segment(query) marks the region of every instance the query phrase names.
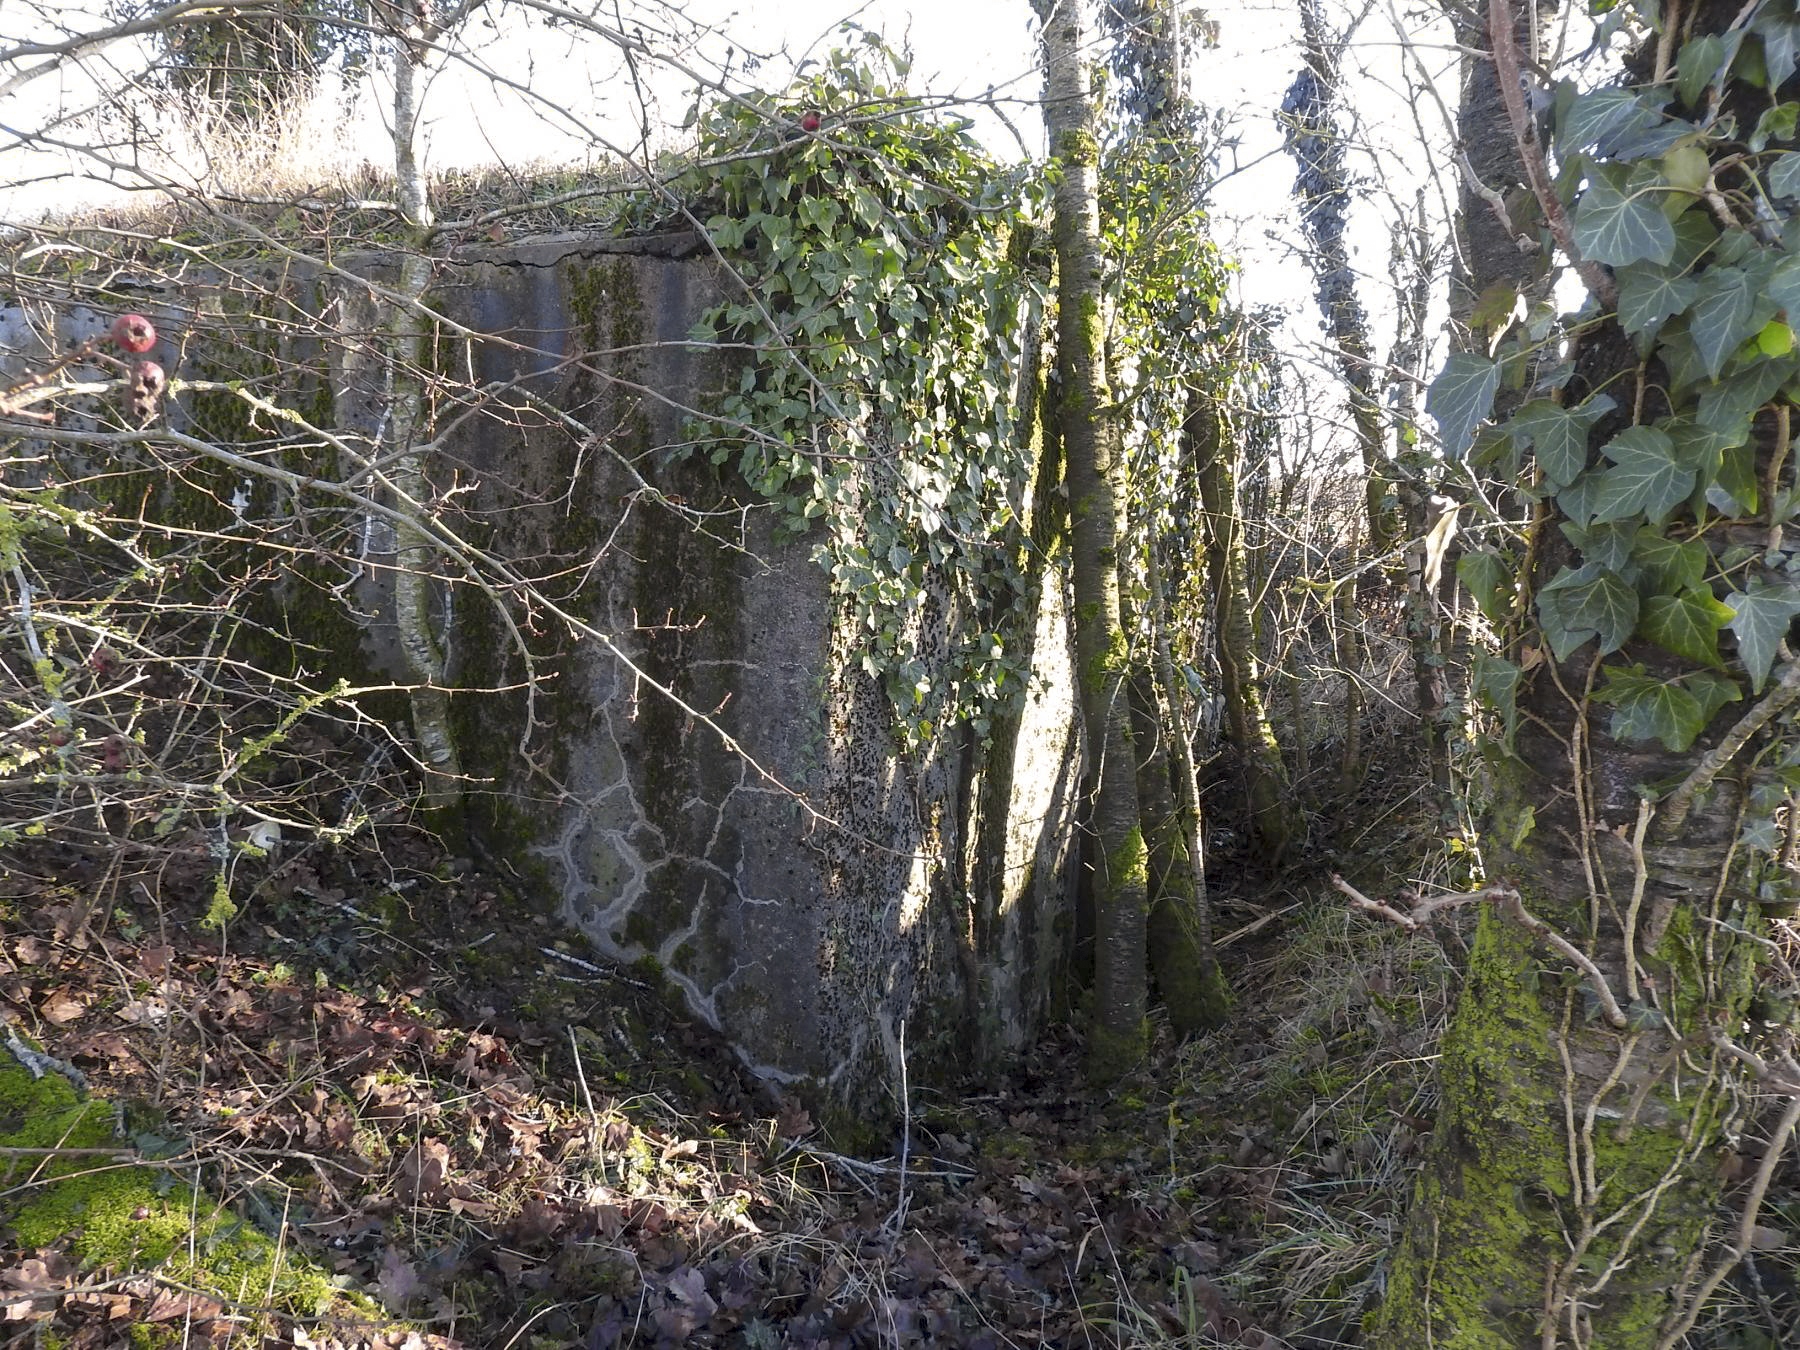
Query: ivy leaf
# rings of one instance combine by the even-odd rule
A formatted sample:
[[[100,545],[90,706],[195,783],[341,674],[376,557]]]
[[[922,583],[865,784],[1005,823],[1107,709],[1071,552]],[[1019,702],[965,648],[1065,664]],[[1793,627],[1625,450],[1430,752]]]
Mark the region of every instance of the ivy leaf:
[[[1485,653],[1476,657],[1471,665],[1471,685],[1475,696],[1486,701],[1500,717],[1504,731],[1503,744],[1510,751],[1516,734],[1517,717],[1516,694],[1523,673],[1518,665],[1499,656]]]
[[[1690,277],[1671,274],[1666,268],[1643,263],[1618,270],[1618,315],[1621,325],[1628,334],[1637,337],[1651,337],[1669,317],[1686,311],[1693,303],[1699,289],[1698,281]]]
[[[1583,474],[1571,485],[1555,494],[1555,501],[1566,517],[1580,527],[1586,529],[1593,521],[1602,490],[1601,473],[1591,471]]]
[[[1686,211],[1677,218],[1673,226],[1676,237],[1676,249],[1667,264],[1673,273],[1686,273],[1716,244],[1720,232],[1709,213],[1701,211]]]
[[[1800,20],[1773,7],[1763,6],[1749,27],[1762,39],[1763,54],[1770,89],[1777,89],[1793,74],[1796,67],[1796,55],[1800,50]]]
[[[1725,360],[1756,329],[1751,317],[1755,293],[1755,280],[1746,269],[1715,267],[1707,271],[1700,282],[1700,291],[1692,306],[1690,317],[1690,332],[1710,378],[1717,378]]]
[[[1704,723],[1709,723],[1717,712],[1728,703],[1741,700],[1742,693],[1736,681],[1724,675],[1709,671],[1698,671],[1682,677],[1681,683],[1696,699],[1700,705]]]
[[[1765,295],[1792,320],[1800,319],[1800,257],[1789,254],[1776,264],[1765,287]],[[1796,162],[1796,173],[1800,176],[1800,154],[1790,154],[1782,158]],[[1800,184],[1796,184],[1797,191],[1794,195],[1800,195]]]
[[[1687,751],[1706,723],[1699,701],[1678,683],[1650,676],[1642,664],[1623,668],[1606,668],[1603,686],[1594,693],[1595,700],[1614,707],[1608,732],[1619,740],[1660,740],[1671,752]]]
[[[1661,265],[1669,262],[1675,250],[1676,238],[1673,227],[1660,208],[1655,193],[1647,189],[1633,191],[1627,187],[1629,169],[1625,165],[1605,164],[1591,167],[1590,182],[1575,210],[1573,240],[1586,260],[1616,266],[1647,260]]]
[[[1503,622],[1510,612],[1515,592],[1514,568],[1495,551],[1483,548],[1466,551],[1457,561],[1456,575],[1486,618],[1495,625]]]
[[[1671,118],[1649,126],[1627,130],[1610,139],[1600,151],[1607,157],[1615,161],[1647,160],[1661,156],[1684,141],[1691,139],[1699,129],[1689,122]]]
[[[1703,191],[1711,171],[1710,161],[1704,149],[1698,144],[1688,142],[1674,148],[1664,155],[1661,166],[1662,174],[1672,187],[1689,194],[1697,195]]]
[[[1586,465],[1588,431],[1592,423],[1615,406],[1611,396],[1599,395],[1574,410],[1567,410],[1548,399],[1532,400],[1517,410],[1507,424],[1507,430],[1521,446],[1535,445],[1539,465],[1552,486],[1559,489],[1572,483]]]
[[[1622,520],[1641,515],[1658,524],[1689,497],[1696,475],[1676,458],[1674,445],[1668,434],[1657,427],[1639,426],[1625,429],[1602,449],[1614,463],[1600,475],[1599,489],[1594,504],[1594,520],[1601,522]]]
[[[1646,638],[1674,654],[1697,664],[1718,666],[1722,664],[1718,648],[1718,633],[1733,617],[1733,611],[1716,599],[1707,588],[1693,588],[1676,595],[1658,594],[1644,602],[1638,629]]]
[[[1688,41],[1681,49],[1678,59],[1676,87],[1682,101],[1691,108],[1698,108],[1701,97],[1716,78],[1721,75],[1734,57],[1742,37],[1742,29],[1731,32],[1724,38],[1711,34]]]
[[[1445,456],[1453,461],[1461,460],[1467,452],[1476,426],[1490,413],[1501,373],[1497,364],[1485,357],[1472,353],[1454,353],[1448,357],[1444,367],[1427,391],[1426,410],[1437,419]]]
[[[1756,474],[1755,449],[1746,439],[1723,450],[1715,486],[1727,495],[1739,514],[1752,515],[1759,510],[1761,486]],[[1731,508],[1714,502],[1715,507],[1723,513],[1729,513]]]
[[[1698,539],[1678,541],[1649,526],[1641,526],[1637,531],[1631,554],[1633,563],[1640,569],[1644,582],[1655,592],[1673,594],[1699,587],[1705,576],[1709,555],[1705,543]]]
[[[1611,570],[1590,563],[1576,570],[1565,568],[1538,592],[1537,604],[1541,628],[1559,662],[1592,638],[1598,637],[1602,656],[1621,648],[1636,628],[1641,604],[1636,590]]]
[[[1658,339],[1656,353],[1667,371],[1672,392],[1683,394],[1707,381],[1704,363],[1687,328],[1687,319],[1683,317],[1663,330]]]
[[[1486,288],[1478,298],[1470,313],[1468,321],[1470,327],[1485,333],[1498,333],[1516,317],[1522,315],[1524,307],[1520,303],[1520,290],[1516,284],[1501,280]]]
[[[1565,158],[1572,152],[1600,146],[1603,141],[1629,131],[1649,126],[1660,120],[1659,107],[1651,105],[1634,89],[1609,86],[1582,94],[1575,98],[1561,118],[1556,140],[1559,151]]]
[[[1772,141],[1791,141],[1794,137],[1797,125],[1800,121],[1800,104],[1785,101],[1764,111],[1749,139],[1749,148],[1754,153],[1760,152]]]
[[[1597,563],[1624,576],[1628,576],[1637,527],[1630,523],[1614,522],[1584,528],[1565,520],[1559,527],[1571,544],[1580,551],[1584,563]]]
[[[1781,641],[1785,638],[1793,618],[1800,613],[1800,588],[1792,585],[1773,585],[1755,577],[1746,591],[1734,592],[1725,597],[1725,604],[1735,612],[1728,624],[1737,641],[1739,658],[1751,678],[1753,693],[1761,693]]]

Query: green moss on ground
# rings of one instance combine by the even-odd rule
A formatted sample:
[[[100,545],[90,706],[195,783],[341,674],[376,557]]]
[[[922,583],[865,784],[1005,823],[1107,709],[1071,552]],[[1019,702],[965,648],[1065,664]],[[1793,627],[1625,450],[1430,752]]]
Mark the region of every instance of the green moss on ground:
[[[81,1096],[69,1082],[53,1073],[34,1080],[22,1066],[0,1063],[0,1148],[6,1149],[1,1215],[21,1249],[38,1251],[63,1241],[84,1267],[110,1272],[152,1272],[177,1285],[203,1292],[231,1305],[309,1317],[325,1313],[340,1297],[333,1280],[291,1249],[282,1249],[225,1207],[177,1179],[171,1171],[114,1160],[105,1153],[129,1148],[115,1135],[115,1110],[105,1102]],[[10,1150],[57,1150],[50,1153],[15,1153]]]

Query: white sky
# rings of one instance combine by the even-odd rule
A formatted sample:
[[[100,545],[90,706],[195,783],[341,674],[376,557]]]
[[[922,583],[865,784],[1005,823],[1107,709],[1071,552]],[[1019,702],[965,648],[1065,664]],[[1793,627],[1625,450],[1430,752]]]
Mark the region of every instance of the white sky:
[[[995,98],[1011,128],[976,108],[979,133],[998,157],[1042,152],[1035,22],[1028,0],[879,0],[818,8],[756,0],[682,0],[682,13],[717,33],[681,52],[689,69],[742,86],[782,87],[802,59],[841,41],[844,19],[884,33],[914,55],[913,91]],[[429,166],[445,169],[500,161],[514,167],[599,160],[636,147],[641,113],[628,73],[613,48],[501,7],[499,24],[479,16],[458,34],[456,51],[427,92],[423,142]],[[1288,336],[1302,346],[1320,337],[1290,199],[1295,169],[1272,115],[1300,64],[1297,17],[1291,0],[1230,0],[1205,6],[1219,30],[1219,48],[1193,54],[1194,91],[1203,105],[1230,113],[1239,144],[1223,158],[1243,168],[1222,182],[1214,198],[1215,238],[1243,263],[1242,299],[1284,306],[1296,315]],[[1454,105],[1454,56],[1438,48],[1402,46],[1399,35],[1422,30],[1424,20],[1407,17],[1407,0],[1352,0],[1363,17],[1347,58],[1346,85],[1358,110],[1352,166],[1369,189],[1357,209],[1351,239],[1379,347],[1391,341],[1389,242],[1420,184],[1440,195],[1420,134],[1442,138],[1449,108],[1418,92],[1423,71],[1439,81],[1444,104]],[[145,65],[144,51],[128,42],[9,91],[7,83],[32,62],[6,62],[6,47],[64,29],[98,27],[97,0],[0,0],[0,185],[0,220],[17,220],[118,195],[62,177],[68,160],[45,153],[33,135],[57,127],[56,109],[79,111]],[[346,119],[336,107],[284,118],[276,160],[297,184],[327,185],[345,163],[391,163],[384,90],[368,92]],[[651,78],[653,145],[674,145],[694,87],[690,76],[666,70]],[[251,175],[258,157],[228,145],[210,159],[214,179]],[[620,0],[624,13],[653,28],[674,6],[661,0]],[[1349,0],[1327,0],[1336,25],[1347,22]],[[193,173],[201,171],[192,153],[174,151]],[[131,183],[130,165],[113,177]]]

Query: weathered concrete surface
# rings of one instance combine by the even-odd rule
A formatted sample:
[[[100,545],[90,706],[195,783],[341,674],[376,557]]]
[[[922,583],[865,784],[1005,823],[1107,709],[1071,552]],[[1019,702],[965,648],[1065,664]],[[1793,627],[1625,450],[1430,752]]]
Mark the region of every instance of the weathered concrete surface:
[[[807,540],[777,539],[771,512],[734,491],[731,470],[668,454],[685,441],[724,368],[687,338],[723,283],[719,270],[686,240],[600,242],[569,238],[489,251],[443,270],[434,298],[447,315],[491,337],[482,343],[447,342],[447,369],[480,385],[509,380],[576,419],[580,431],[536,413],[509,390],[494,397],[516,411],[453,436],[447,461],[480,486],[471,511],[486,546],[560,577],[546,588],[606,638],[567,636],[536,702],[541,723],[526,740],[523,699],[462,699],[465,763],[492,775],[507,808],[492,814],[493,851],[536,863],[570,919],[612,960],[651,961],[693,1013],[724,1033],[760,1075],[813,1081],[846,1107],[883,1105],[904,1049],[914,1078],[998,1060],[1030,1038],[1060,983],[1075,748],[1061,576],[1053,574],[1038,630],[1038,682],[1017,725],[1004,725],[987,757],[957,736],[923,756],[899,758],[884,694],[857,664]],[[451,647],[461,683],[494,685],[522,676],[522,667],[493,661],[499,635],[471,591],[459,589]]]
[[[512,693],[457,696],[453,703],[465,769],[483,779],[471,796],[476,846],[543,888],[606,958],[652,968],[694,1015],[720,1030],[759,1075],[811,1082],[855,1120],[891,1107],[903,1051],[913,1082],[996,1063],[1029,1041],[1062,988],[1076,744],[1062,576],[1054,570],[1037,606],[1036,682],[1017,718],[997,718],[987,752],[954,735],[924,755],[899,757],[884,694],[861,670],[807,539],[777,538],[771,511],[737,490],[732,470],[676,456],[725,371],[718,358],[688,342],[694,322],[719,295],[723,274],[689,237],[618,242],[570,236],[472,252],[440,266],[430,300],[450,321],[427,358],[465,397],[441,403],[432,473],[457,531],[539,582],[544,597],[597,632],[586,635],[541,604],[529,614],[533,645],[543,654],[534,694],[489,601],[470,584],[444,595],[452,679],[465,688],[515,687]],[[386,384],[375,299],[343,278],[281,278],[282,285],[336,328],[336,342],[253,342],[240,314],[229,329],[247,361],[259,345],[297,375],[268,386],[291,399],[330,367],[306,414],[372,446],[386,423]],[[142,305],[164,331],[165,362],[176,377],[230,375],[232,360],[204,357],[213,317],[196,313],[192,287]],[[366,550],[365,609],[385,609],[377,583],[392,536],[371,517],[355,527]],[[398,666],[379,620],[364,629],[364,659]],[[209,408],[176,400],[169,425],[207,432]],[[288,508],[274,490],[254,487],[251,516],[270,520]],[[921,631],[946,633],[954,617],[940,605]],[[210,409],[215,436],[236,407],[226,398]],[[108,316],[84,313],[67,333],[101,327]],[[346,264],[380,277],[380,258]]]

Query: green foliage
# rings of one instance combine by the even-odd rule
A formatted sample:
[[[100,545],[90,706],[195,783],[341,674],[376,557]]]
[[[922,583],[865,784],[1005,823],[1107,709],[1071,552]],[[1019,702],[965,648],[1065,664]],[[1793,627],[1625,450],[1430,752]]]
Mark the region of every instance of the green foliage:
[[[777,507],[786,529],[816,538],[815,556],[853,612],[865,669],[883,680],[910,744],[966,716],[985,734],[989,711],[1023,691],[1023,602],[1029,589],[1021,495],[1033,469],[1029,427],[1020,427],[1021,369],[1042,288],[1019,260],[1040,187],[987,161],[961,123],[925,114],[898,87],[905,64],[870,37],[859,52],[833,52],[818,72],[780,97],[755,96],[716,105],[699,120],[703,166],[684,184],[715,243],[742,282],[741,292],[707,314],[695,338],[745,350],[736,385],[695,438],[717,464],[732,463],[750,487]],[[808,113],[820,119],[815,132],[801,129]],[[950,628],[948,654],[934,653]]]
[[[1447,455],[1481,447],[1480,462],[1521,472],[1520,493],[1551,506],[1574,556],[1538,587],[1531,613],[1539,637],[1559,662],[1594,643],[1604,662],[1593,697],[1610,710],[1610,734],[1685,752],[1730,705],[1764,690],[1800,609],[1800,550],[1794,542],[1793,458],[1785,444],[1800,377],[1793,327],[1800,322],[1800,221],[1790,217],[1800,190],[1800,155],[1793,152],[1800,104],[1744,94],[1774,88],[1794,72],[1800,25],[1784,6],[1764,6],[1726,36],[1702,36],[1680,47],[1668,82],[1557,93],[1557,177],[1583,259],[1615,268],[1617,325],[1643,363],[1576,407],[1564,406],[1565,368],[1540,384],[1502,426],[1483,428],[1502,382],[1534,360],[1543,334],[1517,330],[1488,354],[1459,354],[1433,384],[1428,407],[1438,416]],[[1488,618],[1500,622],[1509,609],[1515,563],[1497,548],[1467,555],[1458,571]],[[1505,662],[1477,676],[1478,690],[1512,719],[1517,669]],[[1577,342],[1604,341],[1606,317],[1589,310]]]
[[[1427,390],[1426,411],[1437,419],[1446,456],[1453,460],[1461,459],[1469,450],[1475,427],[1490,413],[1500,382],[1500,368],[1494,361],[1475,353],[1455,353],[1449,357],[1444,368]]]

